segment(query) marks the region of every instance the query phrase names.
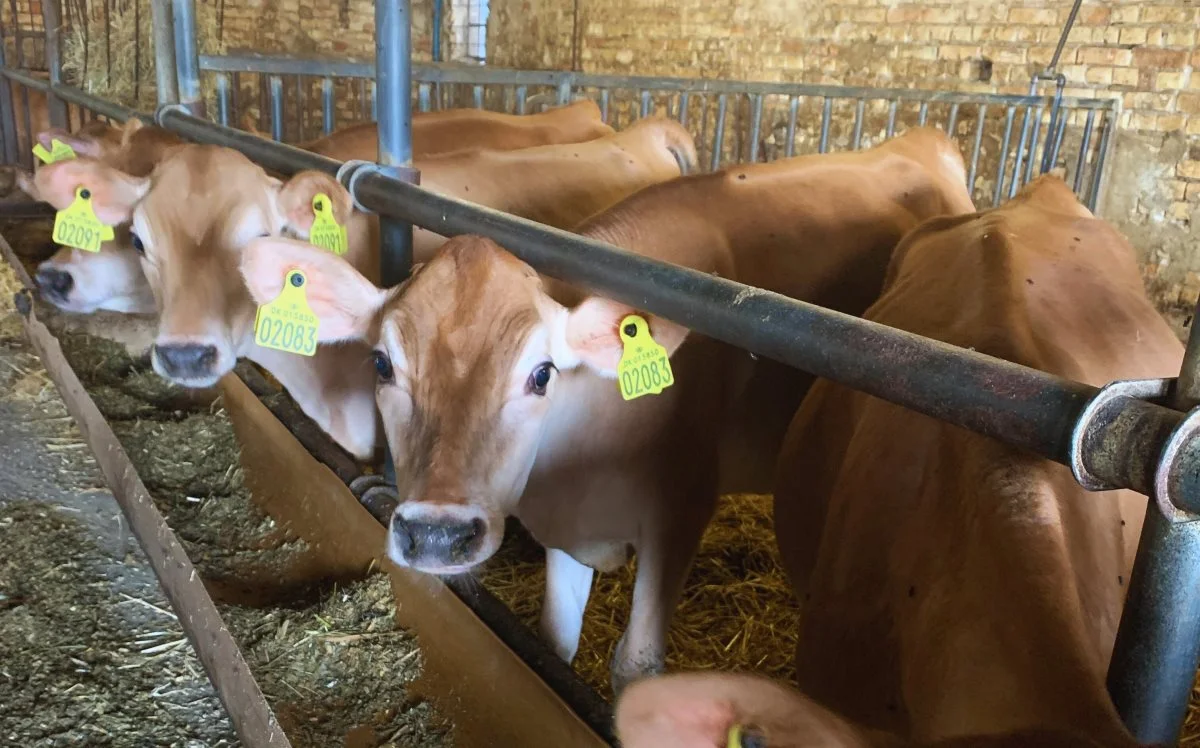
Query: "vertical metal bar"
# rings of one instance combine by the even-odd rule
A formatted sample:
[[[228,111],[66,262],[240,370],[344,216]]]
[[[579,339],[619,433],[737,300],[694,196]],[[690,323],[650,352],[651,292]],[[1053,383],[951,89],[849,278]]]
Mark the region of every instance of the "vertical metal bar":
[[[302,85],[302,76],[298,75],[295,78],[295,93],[296,91],[294,110],[296,114],[295,123],[296,127],[295,138],[295,142],[303,142],[307,138],[305,125],[308,112],[307,101],[307,88]]]
[[[369,108],[367,97],[367,79],[359,79],[359,109],[360,111],[359,120],[367,120]]]
[[[1095,117],[1095,110],[1089,110],[1087,116],[1081,141],[1080,148],[1073,185],[1074,192],[1078,195],[1083,183],[1083,173],[1086,167],[1086,160],[1091,138]]]
[[[442,35],[443,15],[443,0],[433,0],[432,15],[432,47],[431,54],[433,62],[439,62],[443,61],[441,39]]]
[[[1020,182],[1026,149],[1032,114],[1031,107],[1026,106],[1019,137],[1017,149],[1015,156],[1013,174],[1009,189],[1009,199],[1015,196],[1017,190],[1020,185]]]
[[[860,149],[865,113],[865,99],[859,98],[856,104],[853,134],[851,149],[856,150]]]
[[[228,74],[223,73],[218,73],[216,77],[218,112],[218,123],[226,127],[230,126],[230,87]]]
[[[973,194],[981,148],[988,105],[980,103],[978,111],[978,116],[970,161],[969,170],[966,187],[969,193]]]
[[[180,101],[195,117],[205,117],[205,108],[200,86],[199,63],[196,28],[195,0],[173,0],[175,32],[176,60]]]
[[[759,140],[761,125],[763,106],[763,94],[755,94],[753,97],[751,120],[750,149],[749,160],[752,164],[758,161],[759,149]]]
[[[379,163],[393,176],[415,182],[412,172],[411,109],[412,100],[411,81],[411,0],[377,0],[375,5],[377,98],[379,111]],[[393,287],[405,280],[411,271],[413,238],[412,225],[383,217],[380,222],[381,242],[381,278],[384,285]]]
[[[727,94],[720,94],[718,98],[718,111],[710,163],[710,171],[715,171],[719,170],[722,155],[726,113],[727,111]]]
[[[560,106],[569,103],[571,98],[571,85],[570,80],[564,80],[558,85],[557,94],[557,102]]]
[[[642,90],[640,93],[640,110],[639,117],[642,118],[648,117],[651,111],[651,93],[647,90]]]
[[[608,124],[609,120],[609,110],[610,94],[609,90],[606,88],[600,90],[600,105],[602,116],[602,121]]]
[[[0,75],[0,137],[2,135],[4,159],[6,163],[13,164],[18,163],[18,153],[19,147],[16,141],[16,129],[14,91],[11,83],[7,77]],[[3,40],[0,38],[0,67],[6,67],[6,60]]]
[[[923,126],[926,124],[928,115],[928,101],[922,101],[919,108],[918,125]]]
[[[517,114],[522,115],[526,114],[526,108],[527,88],[523,85],[518,85],[516,89],[515,93]]]
[[[1039,160],[1036,158],[1038,145],[1040,140],[1040,135],[1041,121],[1043,113],[1043,107],[1039,106],[1033,121],[1032,132],[1029,142],[1029,149],[1025,174],[1023,180],[1023,184],[1027,184],[1033,177],[1034,164]]]
[[[899,99],[894,99],[890,101],[889,106],[888,118],[886,130],[886,137],[889,139],[895,136]]]
[[[60,0],[41,0],[45,38],[44,49],[45,61],[49,74],[49,80],[52,85],[61,84],[62,67],[61,62],[61,13]],[[65,102],[53,92],[47,92],[49,122],[53,127],[68,128],[67,113]]]
[[[1007,171],[1007,163],[1011,140],[1012,128],[1016,109],[1012,106],[1007,107],[1006,120],[998,166],[998,173],[993,198],[993,207],[999,206],[1002,197]]]
[[[960,105],[957,101],[951,105],[951,107],[947,124],[946,132],[949,137],[954,138],[956,129]]]
[[[1136,740],[1142,744],[1175,745],[1186,714],[1189,696],[1200,659],[1200,521],[1169,522],[1153,499],[1147,505],[1145,519],[1107,677],[1108,690],[1119,713]],[[1173,407],[1182,410],[1193,409],[1200,401],[1200,318],[1194,315],[1186,352],[1173,395]]]
[[[334,95],[334,80],[328,76],[322,79],[321,87],[322,99],[322,131],[324,135],[329,135],[335,129],[336,113],[336,109]]]
[[[1104,167],[1106,163],[1112,134],[1116,127],[1116,110],[1110,110],[1105,118],[1095,166],[1087,203],[1089,208],[1093,213],[1097,213],[1098,200],[1104,174]],[[1193,319],[1193,325],[1197,324]]]
[[[368,88],[370,99],[371,120],[378,122],[379,118],[379,106],[378,83],[375,79],[369,82]]]
[[[160,106],[179,101],[173,14],[171,0],[151,0],[152,28],[155,59],[155,76],[157,101]]]
[[[420,112],[429,112],[431,107],[430,95],[431,91],[429,83],[420,83],[418,86],[418,107]]]
[[[822,118],[820,135],[818,152],[822,154],[827,153],[832,111],[832,98],[824,98]]]
[[[685,91],[680,93],[679,102],[678,120],[681,125],[686,128],[688,123],[689,111],[689,103],[690,101],[689,92]]]
[[[273,139],[277,142],[282,142],[283,138],[284,113],[283,98],[283,82],[280,76],[272,75],[269,79],[269,107],[271,114],[270,128]]]
[[[789,111],[786,135],[785,157],[793,157],[795,152],[795,135],[798,113],[799,99],[796,95],[789,97]]]
[[[476,109],[483,109],[484,105],[484,89],[482,85],[473,85],[473,104]]]

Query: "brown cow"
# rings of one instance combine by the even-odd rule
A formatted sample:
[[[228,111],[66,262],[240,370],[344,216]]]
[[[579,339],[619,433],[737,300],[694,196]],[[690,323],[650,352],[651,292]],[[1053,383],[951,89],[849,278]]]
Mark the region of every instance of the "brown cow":
[[[797,657],[798,681],[804,692],[859,723],[923,741],[1027,729],[1074,729],[1106,745],[1132,745],[1105,690],[1105,676],[1147,499],[1130,491],[1090,494],[1077,485],[1068,468],[826,381],[818,381],[797,413],[780,456],[775,505],[777,538],[786,567],[805,606]],[[1182,347],[1146,297],[1133,250],[1117,231],[1084,208],[1062,181],[1045,175],[1000,208],[967,216],[929,220],[898,246],[882,296],[865,315],[870,320],[1096,386],[1118,379],[1173,376],[1180,368]]]
[[[50,165],[37,172],[38,189],[58,208],[71,203],[76,187],[86,185],[94,192],[93,204],[102,222],[117,224],[131,220],[144,254],[142,267],[161,309],[159,333],[151,357],[156,371],[182,386],[209,387],[245,356],[268,369],[312,418],[354,456],[368,458],[376,442],[369,351],[360,345],[324,346],[311,359],[256,346],[253,333],[256,308],[238,275],[239,254],[252,238],[285,232],[307,237],[314,218],[311,200],[320,191],[332,196],[335,214],[347,225],[350,263],[375,280],[378,270],[378,219],[352,210],[348,194],[323,172],[302,172],[282,184],[238,152],[213,146],[185,145],[160,164],[151,178],[136,178],[96,163],[77,160]],[[671,120],[645,120],[624,131],[592,142],[504,152],[461,152],[419,161],[425,187],[564,228],[642,188],[680,174],[680,159],[694,161],[694,146],[685,130]],[[417,261],[425,259],[442,239],[428,232],[416,232]]]
[[[380,378],[377,395],[396,469],[400,503],[392,517],[389,556],[399,564],[434,573],[462,572],[488,559],[500,544],[506,515],[515,515],[548,550],[547,593],[541,627],[557,652],[569,662],[575,653],[594,568],[608,571],[625,562],[631,545],[639,556],[631,619],[613,660],[615,686],[663,666],[666,630],[693,555],[718,493],[718,438],[743,387],[750,357],[698,337],[672,358],[677,383],[659,395],[623,402],[615,381],[623,318],[636,310],[544,279],[489,241],[462,236],[447,243],[401,291],[382,291],[336,257],[291,240],[261,240],[247,249],[242,271],[256,300],[275,298],[290,267],[307,269],[323,340],[364,339],[373,344]],[[580,232],[641,254],[853,311],[862,311],[878,290],[892,247],[920,218],[971,209],[961,159],[945,137],[922,129],[870,152],[800,159],[686,178],[649,188],[582,225]],[[669,353],[680,347],[688,330],[651,315],[648,327]],[[771,463],[759,480],[769,482]]]
[[[617,735],[624,748],[1072,748],[1100,748],[1105,745],[1074,732],[1042,730],[1021,730],[998,735],[978,735],[930,741],[909,741],[851,723],[788,686],[751,675],[712,673],[685,673],[646,679],[629,687],[618,702],[615,717]]]

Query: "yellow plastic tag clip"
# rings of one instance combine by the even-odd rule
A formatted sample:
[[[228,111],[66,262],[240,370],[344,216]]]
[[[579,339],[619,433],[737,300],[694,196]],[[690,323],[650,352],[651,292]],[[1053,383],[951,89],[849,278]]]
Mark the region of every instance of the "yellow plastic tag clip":
[[[104,241],[112,241],[115,236],[113,228],[102,223],[96,216],[91,201],[91,192],[85,187],[78,187],[75,200],[66,208],[57,212],[53,229],[52,238],[55,243],[64,246],[92,252],[99,252]]]
[[[736,724],[729,729],[727,744],[727,748],[742,748],[741,741],[742,730],[740,725]]]
[[[257,308],[255,323],[255,342],[262,347],[305,356],[314,356],[317,346],[316,335],[320,321],[308,305],[305,290],[306,276],[300,269],[288,270],[282,291],[274,300]]]
[[[328,195],[319,192],[313,199],[314,220],[310,233],[309,242],[313,245],[327,250],[337,255],[344,255],[348,250],[347,228],[336,221],[333,210],[332,202]]]
[[[622,398],[627,401],[649,394],[658,394],[674,383],[673,375],[666,350],[651,337],[647,321],[639,315],[628,315],[621,321],[620,334],[623,345],[623,352],[617,368],[618,380]]]
[[[32,150],[33,154],[46,164],[50,164],[66,160],[74,159],[78,156],[71,147],[57,139],[52,139],[51,144],[51,148],[48,152],[41,143],[37,143]]]

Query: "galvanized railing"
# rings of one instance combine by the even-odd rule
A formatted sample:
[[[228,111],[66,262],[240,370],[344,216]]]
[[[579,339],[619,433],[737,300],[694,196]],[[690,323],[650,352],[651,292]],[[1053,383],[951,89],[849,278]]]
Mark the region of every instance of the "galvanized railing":
[[[683,123],[695,135],[703,165],[712,171],[732,163],[763,161],[805,153],[867,148],[913,125],[938,125],[960,143],[968,166],[967,185],[978,203],[997,205],[1035,176],[1058,168],[1088,207],[1097,210],[1109,150],[1119,114],[1119,99],[1089,99],[1061,96],[1061,84],[1055,93],[1022,95],[678,78],[595,75],[564,71],[533,71],[450,64],[413,64],[416,109],[423,112],[451,107],[473,107],[524,114],[537,104],[554,105],[585,95],[598,102],[606,122],[617,127],[661,111]],[[213,76],[219,124],[238,126],[243,109],[258,108],[260,129],[268,130],[275,140],[296,142],[335,130],[339,123],[377,118],[373,62],[258,55],[200,56],[200,68]],[[259,107],[237,99],[243,88],[253,91],[257,85]]]

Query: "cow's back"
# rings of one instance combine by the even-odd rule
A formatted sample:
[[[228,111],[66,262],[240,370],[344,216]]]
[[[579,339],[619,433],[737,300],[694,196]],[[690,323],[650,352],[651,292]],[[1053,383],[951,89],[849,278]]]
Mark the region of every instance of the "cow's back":
[[[775,524],[786,567],[806,607],[797,662],[800,685],[831,706],[868,725],[933,738],[1040,727],[1086,727],[1105,739],[1126,740],[1103,683],[1145,499],[1129,492],[1085,494],[1066,468],[823,380],[814,385],[793,423],[780,458]],[[1127,243],[1110,227],[1080,208],[1060,181],[1043,177],[1002,209],[926,222],[898,246],[883,295],[864,316],[874,321],[1096,385],[1115,379],[1173,375],[1180,363],[1182,348],[1146,299]]]

